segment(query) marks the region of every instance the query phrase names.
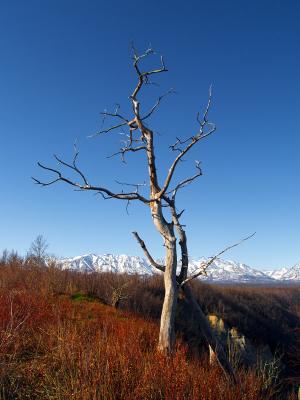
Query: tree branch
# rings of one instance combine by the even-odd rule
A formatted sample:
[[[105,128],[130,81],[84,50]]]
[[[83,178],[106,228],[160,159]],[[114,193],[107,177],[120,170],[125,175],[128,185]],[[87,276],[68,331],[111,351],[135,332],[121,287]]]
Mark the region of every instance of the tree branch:
[[[188,268],[188,256],[187,239],[185,231],[183,228],[183,226],[179,221],[179,219],[182,214],[184,210],[180,212],[182,213],[177,214],[175,206],[175,202],[174,198],[169,202],[172,218],[172,220],[178,234],[179,238],[179,244],[181,252],[181,267],[179,277],[178,275],[177,280],[179,284],[187,278]]]
[[[111,117],[120,119],[122,122],[118,124],[114,125],[110,127],[97,132],[94,134],[87,136],[90,138],[101,135],[101,134],[110,132],[111,131],[129,124],[130,121],[126,118],[122,116],[119,112],[120,106],[119,104],[116,104],[116,107],[115,112],[109,112],[105,110],[99,114],[103,115],[102,125],[103,125],[106,118],[107,117]]]
[[[92,137],[98,136],[102,134],[107,133],[118,128],[125,126],[129,123],[126,122],[122,122],[124,123],[117,124],[113,126],[109,127],[111,128],[104,129],[93,134],[88,136],[88,138],[94,138]]]
[[[107,156],[107,158],[111,158],[115,156],[120,154],[121,156],[122,162],[125,162],[125,153],[130,152],[135,152],[148,149],[145,147],[147,146],[140,146],[136,147],[124,147],[119,150],[119,151],[114,153],[109,156]]]
[[[143,121],[150,117],[153,114],[160,104],[161,100],[168,95],[175,92],[174,91],[172,88],[167,91],[167,92],[160,96],[154,105],[147,114],[143,117],[140,119]]]
[[[77,150],[76,152],[73,159],[73,165],[71,165],[62,160],[56,155],[54,153],[54,158],[61,164],[73,170],[80,175],[85,185],[89,185],[89,184],[85,176],[78,168],[76,164],[76,160],[79,153]]]
[[[81,190],[94,191],[102,195],[105,199],[111,198],[123,200],[128,200],[130,201],[135,200],[139,200],[144,203],[149,204],[154,199],[147,199],[136,192],[120,193],[115,193],[106,188],[99,186],[95,186],[88,184],[81,184],[67,178],[63,176],[60,171],[46,166],[38,162],[38,166],[43,169],[55,173],[57,176],[57,178],[51,181],[47,182],[43,182],[35,178],[32,178],[36,184],[43,186],[48,186],[53,184],[59,181],[62,181]],[[69,164],[61,160],[59,162],[75,171],[76,171],[81,177],[85,175],[80,171],[76,169]]]
[[[203,265],[201,270],[197,273],[185,279],[181,284],[181,286],[183,286],[187,283],[201,275],[205,274],[208,267],[221,255],[231,249],[239,245],[245,241],[251,238],[255,235],[256,232],[253,233],[240,241],[234,244],[227,247],[221,251],[211,258],[208,262]]]
[[[149,75],[157,74],[168,71],[167,70],[164,61],[163,56],[161,56],[161,68],[143,72],[141,72],[139,66],[139,62],[144,58],[152,54],[154,54],[154,50],[150,48],[146,50],[146,52],[141,55],[138,55],[135,49],[133,48],[134,53],[133,56],[134,63],[133,64],[135,70],[138,76],[138,82],[131,96],[131,100],[136,100],[136,97],[141,88],[143,84],[143,83],[147,83]]]
[[[175,200],[176,195],[179,189],[180,189],[186,186],[202,175],[202,171],[200,166],[200,162],[198,161],[196,161],[196,169],[198,170],[196,174],[191,177],[184,180],[177,184],[175,188],[166,193],[167,194],[172,193],[172,200]]]
[[[132,233],[140,245],[145,255],[152,266],[163,272],[165,271],[165,266],[158,264],[153,258],[150,254],[144,242],[140,237],[137,232],[132,232]]]
[[[121,108],[119,104],[116,104],[116,108],[114,113],[108,112],[105,109],[103,112],[99,113],[104,116],[104,120],[107,116],[111,117],[115,117],[118,118],[127,123],[129,122],[129,120],[122,116],[119,112],[120,108]]]
[[[175,170],[178,163],[187,152],[199,141],[205,138],[211,134],[216,130],[216,126],[208,122],[207,116],[211,105],[211,101],[212,93],[210,86],[208,102],[204,113],[202,121],[199,121],[199,117],[196,117],[200,125],[198,132],[193,136],[183,141],[177,138],[177,142],[173,145],[169,146],[174,150],[180,151],[178,155],[173,162],[170,168],[161,191],[158,193],[157,197],[160,198],[165,194],[168,189],[169,185],[171,181]],[[178,149],[177,146],[179,144],[186,143],[189,142],[184,149]],[[211,127],[208,132],[205,132],[204,128],[208,125]]]

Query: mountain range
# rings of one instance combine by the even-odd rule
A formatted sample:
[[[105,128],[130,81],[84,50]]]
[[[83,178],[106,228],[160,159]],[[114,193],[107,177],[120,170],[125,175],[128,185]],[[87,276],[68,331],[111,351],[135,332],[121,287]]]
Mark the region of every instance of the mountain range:
[[[279,270],[261,271],[250,267],[245,264],[233,261],[220,259],[216,259],[209,267],[205,275],[201,275],[198,279],[209,281],[220,282],[253,283],[274,283],[282,281],[287,283],[300,282],[300,263],[290,268],[283,268]],[[105,254],[102,255],[90,254],[69,258],[61,259],[60,264],[63,269],[69,269],[87,272],[107,272],[146,275],[152,275],[159,272],[154,268],[143,258],[137,256]],[[190,274],[197,272],[202,263],[209,260],[203,257],[195,260],[190,260],[189,267]]]

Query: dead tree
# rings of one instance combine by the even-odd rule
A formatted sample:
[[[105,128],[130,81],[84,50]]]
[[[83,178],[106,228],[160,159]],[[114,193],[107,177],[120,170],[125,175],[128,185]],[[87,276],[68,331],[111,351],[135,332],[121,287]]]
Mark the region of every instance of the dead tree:
[[[47,252],[48,246],[49,248],[47,241],[44,237],[43,235],[39,234],[36,238],[31,244],[30,248],[28,252],[27,257],[28,258],[35,262],[38,266],[45,266],[46,264]]]
[[[185,138],[178,138],[169,147],[175,155],[167,174],[161,182],[158,177],[158,171],[156,165],[154,142],[155,138],[154,132],[149,127],[147,122],[156,111],[165,95],[169,94],[171,90],[159,97],[153,106],[146,112],[142,112],[139,98],[142,90],[150,81],[153,77],[168,72],[162,56],[160,60],[160,67],[143,71],[142,66],[145,59],[155,52],[150,48],[144,53],[139,55],[133,47],[133,67],[137,78],[137,82],[129,98],[132,110],[132,114],[129,118],[121,114],[119,105],[113,112],[103,111],[103,116],[115,120],[114,124],[98,132],[94,136],[110,133],[118,129],[128,129],[125,144],[111,156],[120,155],[123,161],[128,153],[144,152],[148,175],[149,191],[146,195],[141,193],[145,188],[138,184],[118,183],[133,190],[114,191],[103,186],[90,183],[87,177],[77,165],[78,151],[76,147],[73,161],[69,163],[54,155],[55,159],[60,166],[66,167],[78,177],[79,181],[67,177],[58,169],[38,163],[39,167],[54,174],[55,178],[46,182],[34,178],[35,183],[44,186],[48,186],[58,182],[63,182],[79,190],[95,192],[101,194],[104,199],[118,199],[126,202],[139,201],[149,207],[154,225],[162,237],[165,248],[165,260],[164,264],[157,263],[136,231],[134,235],[152,266],[163,273],[165,292],[161,317],[158,346],[159,350],[171,354],[175,339],[175,332],[174,328],[177,300],[179,291],[183,292],[201,326],[202,332],[208,343],[215,353],[218,361],[227,375],[234,378],[234,374],[223,349],[211,331],[209,324],[198,303],[194,298],[189,286],[190,281],[204,272],[208,265],[204,266],[198,273],[188,277],[188,255],[187,240],[184,225],[180,222],[184,210],[178,211],[176,204],[176,197],[179,191],[193,182],[202,175],[200,163],[196,161],[194,174],[181,181],[174,183],[176,170],[183,159],[197,144],[215,132],[215,124],[209,121],[208,116],[211,105],[212,93],[210,88],[207,105],[202,116],[198,112],[197,119],[197,130]],[[180,272],[177,276],[178,259],[177,254],[177,239],[179,239],[180,258],[181,258]],[[165,213],[169,210],[170,214]],[[169,219],[166,215],[170,215]]]

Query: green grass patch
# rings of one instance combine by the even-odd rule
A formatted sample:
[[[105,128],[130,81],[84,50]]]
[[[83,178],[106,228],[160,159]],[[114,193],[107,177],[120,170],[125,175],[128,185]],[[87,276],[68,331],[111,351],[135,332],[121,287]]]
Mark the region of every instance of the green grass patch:
[[[96,297],[85,295],[87,294],[82,293],[78,292],[80,293],[75,293],[70,296],[71,300],[80,302],[84,301],[93,302],[99,302],[99,298],[98,300]]]

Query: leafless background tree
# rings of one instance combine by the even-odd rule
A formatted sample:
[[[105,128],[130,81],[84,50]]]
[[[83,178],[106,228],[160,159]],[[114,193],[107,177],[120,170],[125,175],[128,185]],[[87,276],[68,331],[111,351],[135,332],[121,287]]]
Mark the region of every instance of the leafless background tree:
[[[36,183],[42,186],[48,186],[58,182],[63,182],[79,190],[96,192],[106,199],[118,199],[126,202],[139,201],[146,205],[150,210],[153,222],[163,241],[165,248],[165,260],[163,264],[156,262],[146,245],[137,232],[132,233],[152,266],[163,273],[164,279],[165,293],[161,317],[158,350],[171,354],[175,339],[175,316],[179,291],[189,305],[191,312],[205,338],[227,376],[234,378],[234,374],[224,350],[212,332],[209,324],[203,312],[194,297],[190,288],[190,281],[203,274],[216,257],[228,249],[237,245],[230,246],[201,266],[198,272],[193,275],[188,276],[188,263],[189,259],[186,232],[181,221],[184,210],[179,210],[176,203],[178,192],[198,179],[202,174],[201,166],[199,161],[195,161],[195,171],[184,179],[176,182],[175,173],[184,156],[201,141],[213,134],[216,129],[215,124],[209,121],[209,115],[212,99],[212,89],[209,89],[208,100],[204,112],[197,114],[197,130],[183,138],[177,137],[173,144],[169,145],[169,150],[175,154],[165,177],[159,180],[156,162],[156,156],[154,144],[156,138],[148,123],[149,119],[158,109],[163,98],[172,92],[172,89],[160,96],[152,107],[147,112],[142,112],[139,99],[141,92],[153,77],[166,73],[167,69],[163,57],[160,57],[160,65],[155,69],[143,70],[143,63],[146,58],[155,55],[154,51],[150,48],[140,55],[133,46],[132,51],[133,68],[136,74],[137,82],[129,98],[131,105],[132,115],[128,117],[121,114],[119,104],[113,112],[105,111],[102,114],[105,119],[111,118],[115,122],[92,136],[99,136],[110,133],[120,128],[128,130],[124,144],[113,156],[120,155],[123,162],[127,154],[141,152],[145,154],[145,163],[148,173],[148,184],[149,192],[145,195],[144,185],[124,182],[116,182],[124,188],[118,192],[97,184],[91,183],[83,171],[78,166],[77,161],[79,153],[76,147],[74,157],[71,162],[67,162],[54,154],[55,159],[61,167],[65,167],[75,174],[77,178],[72,179],[65,176],[60,169],[47,166],[39,162],[38,166],[47,172],[54,174],[54,178],[48,181],[43,181],[33,178]],[[178,263],[177,250],[177,239],[178,241],[181,261]]]
[[[40,266],[46,265],[45,264],[45,260],[48,254],[47,255],[47,250],[49,246],[46,239],[45,238],[42,234],[39,234],[31,244],[30,248],[27,254],[27,258],[29,258],[34,259],[36,263]]]

